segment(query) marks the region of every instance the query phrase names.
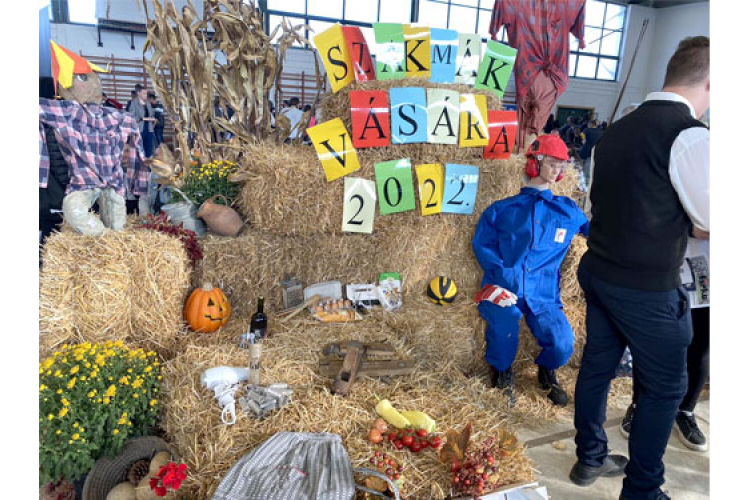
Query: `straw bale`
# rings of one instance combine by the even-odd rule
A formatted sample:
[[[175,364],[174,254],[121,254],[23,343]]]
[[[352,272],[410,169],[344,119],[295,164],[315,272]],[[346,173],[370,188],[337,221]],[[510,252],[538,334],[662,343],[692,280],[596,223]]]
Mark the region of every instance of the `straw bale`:
[[[40,355],[48,354],[50,350],[65,342],[88,341],[123,340],[167,354],[172,348],[175,338],[183,329],[182,308],[190,280],[189,260],[181,242],[169,236],[149,231],[126,230],[122,232],[108,231],[100,237],[89,237],[66,231],[51,235],[45,244],[42,269],[40,273]]]
[[[196,274],[195,285],[206,280],[223,287],[234,309],[239,312],[253,304],[259,295],[264,296],[269,311],[282,308],[280,281],[286,273],[295,275],[306,284],[339,279],[342,283],[374,283],[381,272],[394,271],[401,273],[406,291],[424,285],[433,275],[434,263],[451,234],[451,226],[441,219],[432,219],[426,222],[424,231],[414,231],[402,238],[379,237],[375,235],[350,234],[314,235],[287,237],[251,228],[237,238],[209,237],[202,240],[204,259]]]
[[[328,183],[313,147],[300,145],[281,145],[270,142],[258,142],[244,146],[241,172],[250,179],[243,183],[237,202],[240,210],[252,226],[281,235],[340,233],[343,216],[343,178]],[[507,160],[486,160],[474,157],[469,163],[480,168],[480,178],[474,214],[469,216],[463,215],[443,214],[421,217],[419,206],[414,211],[383,216],[376,214],[373,234],[401,235],[403,230],[421,226],[429,219],[444,219],[457,226],[473,228],[482,212],[495,201],[517,194],[523,184],[524,156],[513,155]],[[357,152],[361,168],[351,176],[375,181],[375,163],[402,158],[410,158],[413,166],[425,163],[462,163],[454,154],[460,148],[452,147],[436,155],[424,150],[409,154],[404,150],[390,151],[385,148],[361,149]],[[556,195],[572,196],[577,186],[573,175],[569,175],[552,188]],[[414,173],[415,194],[420,190]]]
[[[191,498],[208,498],[229,468],[246,453],[278,431],[315,432],[331,432],[341,435],[354,466],[368,466],[367,461],[376,448],[367,441],[368,426],[377,416],[374,410],[378,397],[387,398],[400,410],[423,410],[437,420],[440,433],[449,427],[460,428],[471,420],[474,424],[475,439],[499,435],[507,423],[502,410],[507,404],[498,391],[491,390],[478,378],[467,379],[451,367],[436,368],[429,359],[434,353],[433,347],[392,329],[376,315],[362,323],[346,325],[324,325],[304,317],[298,320],[272,323],[269,337],[264,344],[261,383],[286,382],[295,390],[292,403],[261,422],[246,415],[238,408],[238,423],[231,427],[221,424],[219,408],[209,391],[200,387],[199,376],[206,369],[218,365],[245,366],[248,353],[225,341],[235,335],[203,336],[204,345],[189,345],[184,352],[164,365],[162,399],[170,403],[164,406],[163,427],[188,464],[189,476],[185,486]],[[399,358],[411,358],[417,360],[417,370],[413,375],[396,377],[389,386],[368,377],[358,380],[352,393],[346,398],[330,395],[330,381],[317,374],[318,355],[325,344],[347,339],[366,341],[387,341],[395,347]],[[404,462],[410,497],[415,499],[444,498],[449,490],[450,472],[437,460],[435,452],[427,451],[417,455],[405,452],[394,452]],[[533,471],[529,460],[521,450],[518,456],[504,460],[499,464],[508,482],[533,479]],[[239,333],[240,320],[232,327]]]

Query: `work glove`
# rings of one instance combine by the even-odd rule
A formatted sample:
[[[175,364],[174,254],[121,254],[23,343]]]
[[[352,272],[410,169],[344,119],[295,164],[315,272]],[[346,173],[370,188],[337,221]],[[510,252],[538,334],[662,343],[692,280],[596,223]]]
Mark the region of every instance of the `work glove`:
[[[516,304],[518,299],[517,296],[508,290],[496,285],[486,285],[475,295],[475,302],[478,304],[485,300],[501,307],[508,307]]]

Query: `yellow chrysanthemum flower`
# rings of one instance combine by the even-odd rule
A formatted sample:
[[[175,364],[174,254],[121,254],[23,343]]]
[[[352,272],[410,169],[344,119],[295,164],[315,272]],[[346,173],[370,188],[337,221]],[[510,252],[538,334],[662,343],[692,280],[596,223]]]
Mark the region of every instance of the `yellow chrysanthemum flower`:
[[[104,397],[103,400],[103,404],[108,405],[110,402],[110,398],[108,397]]]
[[[67,415],[69,411],[68,407],[63,407],[60,411],[58,415],[61,418]]]
[[[46,385],[42,384],[39,387],[39,392],[40,392],[44,391],[47,387]]]
[[[71,389],[75,386],[77,379],[78,378],[74,377],[68,382],[67,387],[69,389]]]
[[[119,434],[119,430],[118,429],[114,429],[116,430],[113,430],[113,435],[117,435]]]
[[[65,406],[69,406],[70,403],[69,402],[67,399],[63,397],[61,401],[64,407]]]
[[[55,433],[56,435],[60,435],[61,434],[61,430],[59,429],[57,429]]]
[[[48,420],[52,420],[54,417],[54,415],[52,414],[48,414],[47,418]]]
[[[149,403],[150,406],[153,406],[157,404],[157,400],[156,399],[152,399]]]
[[[115,385],[110,385],[104,395],[106,397],[111,397],[115,396],[116,392],[116,388]]]
[[[70,371],[70,372],[68,373],[72,375],[77,373],[80,369],[79,365],[75,365]]]
[[[78,428],[79,427],[79,423],[76,421],[73,425],[74,428]]]

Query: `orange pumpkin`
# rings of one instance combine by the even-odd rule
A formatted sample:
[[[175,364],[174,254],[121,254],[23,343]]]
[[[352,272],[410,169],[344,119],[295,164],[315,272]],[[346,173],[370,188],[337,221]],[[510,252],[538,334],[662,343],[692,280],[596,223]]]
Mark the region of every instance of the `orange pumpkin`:
[[[194,290],[189,297],[184,308],[184,317],[192,330],[196,332],[214,332],[227,323],[231,315],[231,308],[228,299],[220,288],[214,287],[211,283],[205,282],[202,287]]]

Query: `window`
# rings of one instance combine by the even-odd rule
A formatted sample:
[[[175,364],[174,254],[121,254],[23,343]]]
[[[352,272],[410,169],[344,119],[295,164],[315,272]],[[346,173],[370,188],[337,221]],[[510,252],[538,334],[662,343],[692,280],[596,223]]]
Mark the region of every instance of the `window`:
[[[419,0],[419,24],[435,28],[443,28],[452,29],[462,33],[476,33],[481,35],[485,43],[490,38],[489,29],[494,0]],[[507,44],[507,35],[504,25],[498,35],[499,40]]]
[[[619,70],[620,55],[624,33],[624,26],[626,10],[625,6],[598,0],[586,0],[585,36],[586,48],[580,50],[577,38],[570,34],[570,43],[569,76],[574,77],[610,81],[615,81]]]
[[[68,6],[69,22],[74,23],[97,24],[96,13],[96,0],[68,0]]]
[[[371,27],[374,22],[410,23],[412,14],[411,1],[405,0],[268,0],[267,5],[269,16],[269,26],[271,30],[280,22],[282,17],[288,17],[293,25],[304,23],[309,25],[314,32],[308,31],[307,36],[311,41],[314,36],[336,23],[360,26],[369,44],[374,42]]]

